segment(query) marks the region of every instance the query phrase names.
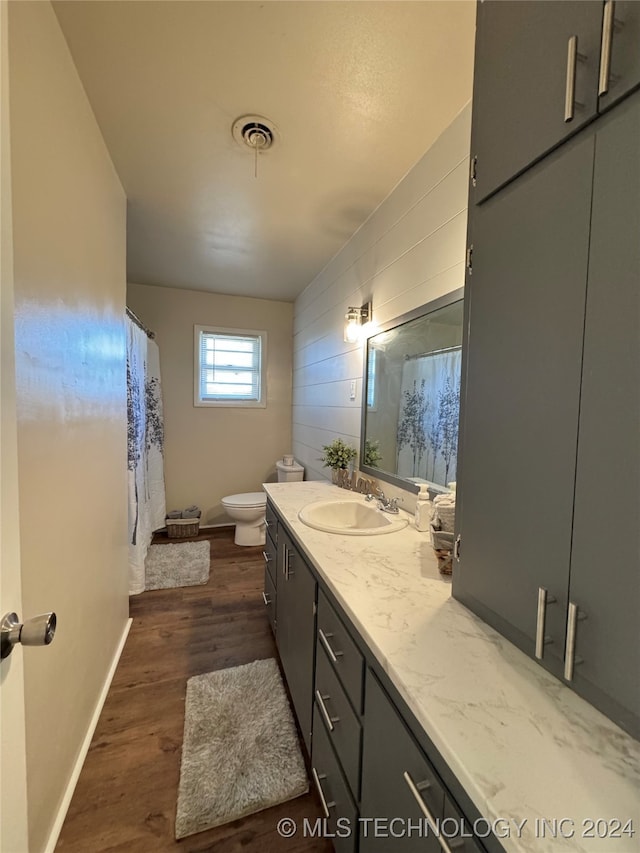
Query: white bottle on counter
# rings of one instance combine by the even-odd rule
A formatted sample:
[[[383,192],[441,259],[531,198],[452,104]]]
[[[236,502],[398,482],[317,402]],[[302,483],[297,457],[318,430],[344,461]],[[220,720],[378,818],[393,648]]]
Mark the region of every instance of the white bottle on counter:
[[[431,511],[432,507],[429,499],[428,486],[420,486],[420,490],[416,498],[415,521],[415,527],[418,531],[425,532],[429,530],[431,518]]]

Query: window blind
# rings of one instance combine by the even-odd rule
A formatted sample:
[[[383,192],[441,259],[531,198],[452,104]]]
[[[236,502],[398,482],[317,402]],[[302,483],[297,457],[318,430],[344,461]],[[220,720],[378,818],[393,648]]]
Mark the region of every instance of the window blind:
[[[204,401],[261,401],[261,336],[200,331],[200,398]]]

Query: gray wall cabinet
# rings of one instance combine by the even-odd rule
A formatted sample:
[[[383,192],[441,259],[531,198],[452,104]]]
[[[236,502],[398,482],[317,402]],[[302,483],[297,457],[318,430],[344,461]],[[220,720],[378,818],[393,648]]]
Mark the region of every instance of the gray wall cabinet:
[[[590,122],[640,83],[640,51],[637,46],[640,26],[640,3],[552,0],[545,2],[522,0],[489,0],[478,5],[474,86],[474,122],[472,132],[472,152],[477,184],[473,199],[477,204]]]
[[[477,188],[471,187],[470,205],[469,242],[473,242],[472,265],[467,276],[457,522],[460,550],[453,577],[453,595],[637,738],[640,734],[640,670],[638,654],[640,471],[640,248],[640,91],[618,99],[637,82],[637,66],[629,60],[626,84],[612,71],[608,78],[618,103],[482,202],[479,159]],[[512,16],[522,15],[519,34],[528,44],[537,40],[539,16],[548,17],[558,4],[481,4],[480,25]],[[640,53],[640,37],[634,11],[619,3],[604,12],[625,15],[627,22],[611,24],[611,70],[634,42],[636,60]],[[472,138],[479,139],[488,127],[480,111],[482,90],[502,83],[494,78],[503,58],[492,63],[484,52],[478,53]],[[510,135],[503,140],[496,126],[492,158],[509,160]],[[566,3],[566,13],[601,9],[598,3]],[[511,56],[514,45],[495,48]]]
[[[463,466],[459,474],[461,555],[453,576],[453,594],[532,656],[535,648],[538,589],[544,586],[558,601],[547,609],[545,660],[557,676],[562,672],[571,540],[589,232],[591,183],[594,147],[592,139],[552,155],[475,210],[473,274],[467,291],[470,331],[467,347],[466,393],[463,410],[464,438]]]
[[[575,689],[615,719],[619,714],[624,727],[639,734],[640,696],[640,246],[640,95],[623,104],[596,136],[596,148],[578,443],[576,489],[569,597],[578,617],[575,641],[575,665],[572,677]]]

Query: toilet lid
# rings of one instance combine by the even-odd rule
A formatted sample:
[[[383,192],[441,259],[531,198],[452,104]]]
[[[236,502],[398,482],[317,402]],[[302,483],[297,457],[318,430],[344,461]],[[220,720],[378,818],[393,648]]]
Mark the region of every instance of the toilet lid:
[[[232,495],[224,497],[223,496],[222,503],[232,506],[240,506],[249,507],[266,505],[266,493],[262,492],[252,492]]]
[[[285,465],[284,461],[279,460],[275,463],[278,470],[284,473],[299,473],[304,472],[304,467],[294,461],[293,465]]]

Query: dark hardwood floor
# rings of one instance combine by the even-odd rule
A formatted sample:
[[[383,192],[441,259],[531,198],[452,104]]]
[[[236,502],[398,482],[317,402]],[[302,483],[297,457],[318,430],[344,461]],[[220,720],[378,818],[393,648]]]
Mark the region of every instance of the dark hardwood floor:
[[[313,787],[308,795],[237,821],[175,842],[174,829],[183,732],[186,680],[192,676],[277,655],[261,597],[264,566],[261,547],[235,547],[232,529],[204,530],[197,539],[209,539],[211,544],[211,573],[208,585],[147,592],[131,598],[132,627],[97,727],[56,849],[65,853],[99,853],[103,851],[142,853],[219,851],[223,853],[330,853],[332,846],[328,839],[304,838],[301,828],[305,817],[314,822],[322,813]],[[287,816],[298,822],[299,832],[291,839],[280,838],[276,829],[279,819]],[[169,541],[160,534],[155,542]]]

